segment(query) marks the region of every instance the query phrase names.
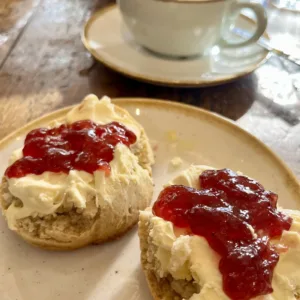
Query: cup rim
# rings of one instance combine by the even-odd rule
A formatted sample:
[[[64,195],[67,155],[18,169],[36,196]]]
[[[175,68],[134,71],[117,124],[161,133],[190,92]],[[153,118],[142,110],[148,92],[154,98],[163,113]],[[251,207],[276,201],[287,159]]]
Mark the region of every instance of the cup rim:
[[[220,2],[224,2],[228,0],[153,0],[155,1],[169,3],[186,4],[198,4],[203,3]]]

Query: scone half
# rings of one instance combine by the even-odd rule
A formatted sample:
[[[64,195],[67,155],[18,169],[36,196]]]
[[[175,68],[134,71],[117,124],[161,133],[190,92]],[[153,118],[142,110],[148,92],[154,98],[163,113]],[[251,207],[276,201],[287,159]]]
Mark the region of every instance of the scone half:
[[[100,101],[95,95],[89,95],[77,106],[69,112],[64,120],[58,120],[69,125],[81,120],[91,120],[98,124],[106,124],[112,122],[118,122],[133,132],[137,138],[136,142],[128,147],[120,143],[115,146],[113,159],[110,163],[111,172],[108,176],[102,171],[97,171],[92,174],[82,171],[71,170],[68,174],[46,172],[40,175],[27,175],[21,178],[13,178],[3,177],[0,189],[0,201],[3,214],[10,228],[28,242],[32,244],[46,249],[57,250],[69,250],[78,248],[91,244],[96,244],[119,237],[128,231],[137,223],[139,210],[144,209],[149,205],[152,197],[153,187],[151,167],[154,162],[152,150],[147,136],[142,126],[125,110],[111,103],[109,98],[105,97]],[[18,150],[12,154],[11,164],[22,157],[22,151]]]
[[[176,227],[173,223],[154,214],[151,207],[140,213],[139,226],[139,232],[141,255],[141,263],[152,295],[155,300],[161,300],[182,299],[187,300],[218,299],[225,300],[232,299],[223,291],[222,276],[219,270],[220,255],[211,248],[204,237],[191,234],[181,228]],[[271,239],[271,243],[279,252],[279,260],[274,270],[272,282],[273,293],[262,295],[250,299],[263,300],[288,299],[300,299],[300,261],[298,256],[300,252],[300,212],[293,210],[280,210],[292,219],[290,230],[284,230],[281,237]],[[168,186],[179,185],[200,189],[199,178],[200,173],[212,167],[193,165],[169,183]]]

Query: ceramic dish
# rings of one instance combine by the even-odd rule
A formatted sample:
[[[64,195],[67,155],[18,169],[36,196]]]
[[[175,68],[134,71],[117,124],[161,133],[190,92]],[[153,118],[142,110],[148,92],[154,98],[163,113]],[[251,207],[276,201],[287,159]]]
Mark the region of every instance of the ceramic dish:
[[[210,56],[199,57],[195,57],[187,59],[173,59],[166,57],[157,55],[136,44],[133,38],[123,25],[120,13],[117,6],[111,6],[97,12],[89,19],[84,28],[82,36],[82,41],[89,52],[99,61],[114,70],[123,74],[137,79],[155,84],[172,86],[187,87],[213,86],[234,80],[252,72],[262,64],[268,58],[268,52],[256,44],[244,48],[223,49],[215,48]],[[255,28],[254,21],[241,15],[237,20],[236,26],[251,33]],[[241,39],[235,36],[231,36],[231,40],[238,41]]]
[[[296,178],[280,159],[261,142],[237,126],[233,122],[211,113],[191,106],[170,102],[151,99],[119,99],[114,102],[125,108],[143,125],[151,140],[156,156],[156,163],[153,170],[155,185],[155,197],[164,184],[182,170],[192,163],[210,165],[219,168],[228,167],[234,170],[239,170],[263,183],[265,187],[279,193],[279,204],[286,208],[300,208],[300,188]],[[0,300],[64,300],[68,299],[77,300],[92,300],[97,299],[114,300],[118,299],[135,300],[152,300],[140,266],[139,255],[139,245],[136,228],[119,240],[99,246],[92,246],[72,252],[49,252],[28,245],[8,229],[5,220],[0,217],[0,277]],[[10,154],[13,150],[21,146],[25,134],[31,129],[45,125],[54,119],[62,117],[70,108],[64,108],[39,119],[12,133],[0,142],[0,171],[2,175]],[[180,156],[184,162],[176,169],[169,161],[176,156]]]

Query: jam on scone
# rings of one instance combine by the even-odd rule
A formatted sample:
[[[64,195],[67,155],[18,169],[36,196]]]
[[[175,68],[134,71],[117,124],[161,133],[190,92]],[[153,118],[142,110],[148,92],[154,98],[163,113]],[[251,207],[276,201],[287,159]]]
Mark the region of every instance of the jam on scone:
[[[13,153],[10,164],[6,170],[1,187],[0,201],[3,213],[8,223],[9,228],[17,233],[27,241],[42,248],[62,250],[79,248],[92,243],[99,243],[120,236],[131,228],[138,220],[138,211],[148,206],[152,198],[153,186],[151,174],[151,166],[153,162],[153,155],[148,139],[142,126],[130,116],[128,112],[112,104],[109,98],[105,96],[101,101],[95,95],[89,95],[83,101],[68,112],[65,117],[56,121],[52,126],[35,129],[28,133],[25,139],[23,148]]]
[[[289,274],[285,270],[293,259],[294,251],[300,255],[300,216],[296,213],[287,214],[277,209],[278,196],[274,193],[265,189],[261,184],[252,179],[234,172],[228,169],[217,170],[211,169],[206,170],[200,166],[192,166],[169,185],[163,189],[153,207],[152,211],[148,210],[142,213],[140,217],[140,233],[143,265],[154,294],[168,298],[180,297],[177,299],[229,299],[238,300],[261,299],[296,299],[300,282],[300,257],[294,261],[294,272]],[[181,185],[180,180],[184,184],[189,181],[198,183],[194,186]],[[164,286],[165,296],[163,290],[159,286]]]

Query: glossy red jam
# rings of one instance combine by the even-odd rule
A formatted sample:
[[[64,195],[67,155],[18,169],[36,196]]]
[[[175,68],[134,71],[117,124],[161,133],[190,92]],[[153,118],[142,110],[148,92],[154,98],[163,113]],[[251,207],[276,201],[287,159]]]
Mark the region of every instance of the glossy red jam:
[[[114,122],[104,125],[99,125],[89,120],[83,120],[67,125],[64,124],[58,127],[49,129],[47,128],[41,128],[31,131],[26,137],[23,150],[23,157],[15,162],[6,170],[5,175],[10,178],[13,177],[19,178],[29,174],[34,174],[39,175],[46,171],[67,173],[71,170],[82,170],[91,173],[100,169],[110,173],[110,167],[109,163],[113,160],[115,146],[119,143],[129,146],[135,142],[136,138],[135,134],[127,129],[121,124]]]
[[[171,222],[176,226],[185,229],[189,233],[205,237],[209,244],[221,257],[219,268],[223,278],[223,290],[233,300],[246,300],[273,292],[272,283],[273,272],[279,258],[276,249],[270,245],[269,238],[280,236],[284,230],[289,230],[293,219],[276,210],[278,195],[264,189],[258,182],[245,176],[240,176],[228,169],[221,170],[207,170],[199,176],[201,190],[178,185],[170,186],[164,189],[160,194],[153,207],[153,214]],[[249,224],[254,228],[257,238],[253,237]]]

